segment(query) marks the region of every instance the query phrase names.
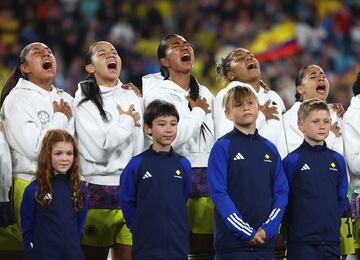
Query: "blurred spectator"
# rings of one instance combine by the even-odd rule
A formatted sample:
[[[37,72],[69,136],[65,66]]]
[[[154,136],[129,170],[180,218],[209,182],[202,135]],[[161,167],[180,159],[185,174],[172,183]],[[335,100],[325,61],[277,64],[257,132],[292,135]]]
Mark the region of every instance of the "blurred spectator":
[[[282,96],[287,107],[291,106],[293,102],[295,72],[303,65],[314,63],[323,67],[328,76],[333,90],[329,98],[347,106],[351,95],[350,86],[360,66],[360,1],[322,0],[252,0],[200,0],[196,1],[178,0],[54,0],[46,1],[2,0],[0,4],[0,82],[14,65],[19,49],[30,42],[43,41],[53,49],[59,62],[58,74],[55,80],[71,94],[76,90],[78,81],[84,78],[83,61],[84,52],[92,42],[99,40],[110,40],[117,49],[122,59],[123,65],[121,80],[125,82],[131,81],[140,87],[142,75],[158,71],[156,48],[158,41],[167,33],[179,33],[189,40],[195,49],[197,56],[194,72],[199,81],[208,86],[215,93],[223,87],[222,82],[216,77],[215,64],[220,56],[225,56],[228,49],[239,47],[245,47],[259,55],[250,48],[257,37],[265,32],[273,30],[285,21],[289,21],[294,24],[294,40],[299,49],[290,54],[284,55],[279,58],[261,61],[263,80]],[[268,49],[277,46],[268,42]]]

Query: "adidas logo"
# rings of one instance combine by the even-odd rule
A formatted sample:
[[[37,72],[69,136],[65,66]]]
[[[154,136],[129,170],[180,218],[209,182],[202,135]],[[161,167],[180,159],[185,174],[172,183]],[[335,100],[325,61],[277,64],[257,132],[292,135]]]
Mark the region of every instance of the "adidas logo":
[[[151,178],[152,176],[149,171],[146,171],[146,172],[142,178],[142,179]]]
[[[310,167],[305,163],[301,169],[301,171],[310,170]]]
[[[245,159],[242,155],[241,153],[237,153],[237,154],[234,158],[233,160],[241,160]]]

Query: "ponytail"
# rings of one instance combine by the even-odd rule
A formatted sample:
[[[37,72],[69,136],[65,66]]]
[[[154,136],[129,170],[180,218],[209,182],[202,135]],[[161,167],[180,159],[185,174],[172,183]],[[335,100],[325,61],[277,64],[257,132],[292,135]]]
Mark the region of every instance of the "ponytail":
[[[160,68],[160,72],[164,79],[165,80],[169,79],[170,75],[170,74],[167,68],[166,68],[162,66]]]
[[[103,108],[103,102],[100,91],[99,85],[98,85],[94,74],[90,73],[86,78],[84,81],[80,82],[80,84],[81,90],[84,96],[84,98],[79,102],[78,106],[79,106],[83,103],[90,101],[94,103],[98,109],[102,119],[105,122],[109,122],[109,120],[104,109]]]
[[[195,101],[199,96],[199,86],[198,82],[194,76],[192,75],[190,75],[190,90],[189,94],[191,99]]]
[[[190,77],[190,84],[189,88],[190,88],[189,94],[191,99],[195,101],[199,96],[199,88],[200,90],[199,84],[195,77],[191,74]],[[203,122],[200,129],[200,134],[203,138],[206,143],[206,132],[208,132],[212,135],[213,135],[212,131],[210,129],[206,124],[207,123]],[[190,105],[190,103],[188,106],[191,112],[192,109]]]

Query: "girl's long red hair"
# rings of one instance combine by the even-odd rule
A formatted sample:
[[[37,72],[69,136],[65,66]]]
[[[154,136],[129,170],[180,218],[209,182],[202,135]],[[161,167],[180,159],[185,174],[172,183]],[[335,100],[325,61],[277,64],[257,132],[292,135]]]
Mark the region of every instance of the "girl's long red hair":
[[[42,146],[38,158],[36,174],[37,188],[35,197],[37,202],[39,206],[43,208],[47,206],[49,202],[49,193],[52,197],[52,188],[54,173],[54,169],[52,166],[52,151],[55,143],[60,142],[71,143],[73,147],[73,152],[74,158],[73,163],[67,174],[68,174],[70,180],[74,205],[75,210],[80,211],[83,207],[83,195],[80,189],[79,164],[79,154],[77,144],[73,136],[67,132],[63,130],[49,130],[45,135],[42,142]]]

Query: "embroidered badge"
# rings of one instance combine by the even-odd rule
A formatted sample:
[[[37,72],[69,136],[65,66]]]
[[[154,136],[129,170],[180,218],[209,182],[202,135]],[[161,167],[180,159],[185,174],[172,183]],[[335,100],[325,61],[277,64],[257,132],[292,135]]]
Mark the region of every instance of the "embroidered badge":
[[[171,98],[178,102],[181,102],[181,98],[177,95],[173,94],[170,94]]]
[[[50,116],[47,111],[43,110],[39,110],[41,111],[38,111],[37,115],[42,125],[46,125],[50,120]]]
[[[85,232],[84,232],[87,236],[91,237],[96,235],[97,233],[97,227],[96,229],[95,225],[87,225],[85,228]]]
[[[329,170],[336,171],[338,171],[337,167],[336,169],[336,165],[333,161],[330,165]]]
[[[173,176],[176,178],[182,178],[181,174],[180,176],[181,172],[180,170],[176,170],[175,173],[177,174]]]
[[[272,162],[272,160],[270,160],[270,155],[269,154],[265,154],[264,159],[265,157],[264,162]]]

